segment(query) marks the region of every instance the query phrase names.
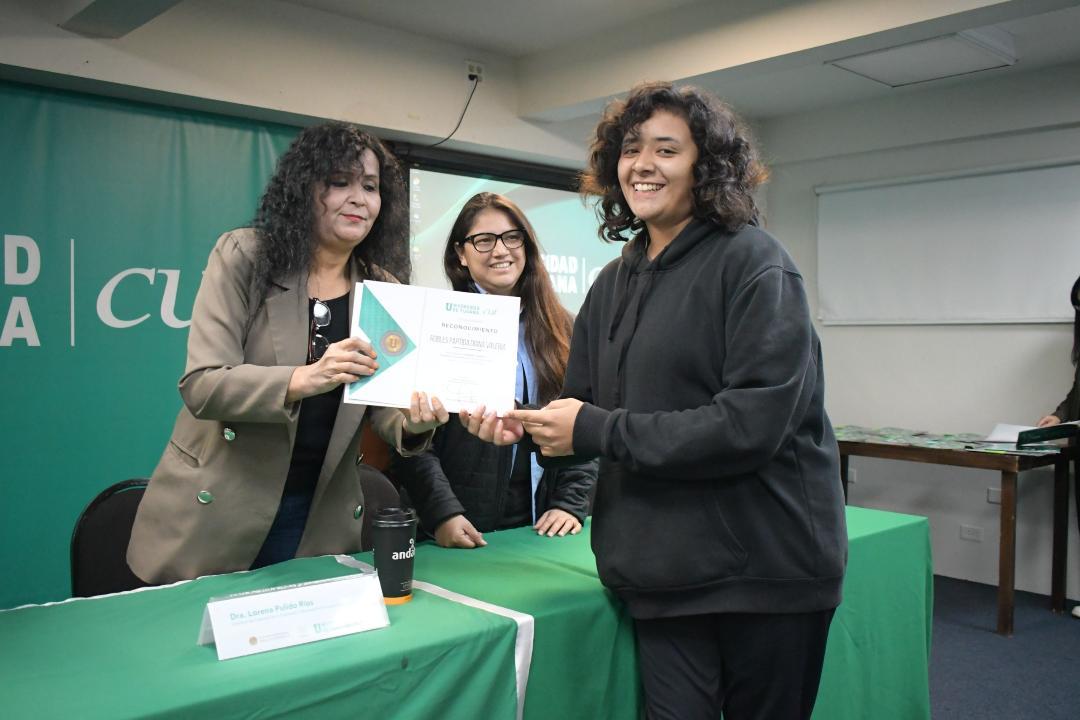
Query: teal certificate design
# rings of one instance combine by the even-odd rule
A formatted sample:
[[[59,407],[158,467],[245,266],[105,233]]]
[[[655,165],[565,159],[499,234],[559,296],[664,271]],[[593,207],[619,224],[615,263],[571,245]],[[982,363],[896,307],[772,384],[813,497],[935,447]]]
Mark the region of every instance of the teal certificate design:
[[[347,385],[343,401],[350,403],[408,408],[413,391],[421,391],[439,398],[448,411],[470,410],[482,405],[501,414],[513,408],[517,361],[519,302],[517,297],[467,293],[373,281],[366,281],[356,287],[350,335],[369,341],[376,350],[379,367],[376,373]]]

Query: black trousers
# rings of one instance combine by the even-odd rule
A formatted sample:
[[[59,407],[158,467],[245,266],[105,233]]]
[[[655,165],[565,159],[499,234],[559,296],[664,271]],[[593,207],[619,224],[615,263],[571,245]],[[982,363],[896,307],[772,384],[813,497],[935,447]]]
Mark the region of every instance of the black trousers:
[[[724,720],[800,720],[810,718],[818,690],[829,627],[835,610],[796,614],[713,614],[635,621],[640,669],[648,720],[719,720],[722,711]]]

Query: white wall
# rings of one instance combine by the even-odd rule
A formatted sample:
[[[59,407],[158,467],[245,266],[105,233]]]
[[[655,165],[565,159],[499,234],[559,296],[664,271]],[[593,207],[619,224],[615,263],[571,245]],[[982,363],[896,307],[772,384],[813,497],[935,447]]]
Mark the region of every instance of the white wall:
[[[466,100],[465,59],[483,61],[486,72],[459,131],[445,147],[578,168],[584,157],[584,140],[578,125],[529,121],[518,116],[517,66],[509,58],[271,0],[186,0],[121,38],[113,40],[80,37],[56,26],[69,15],[61,5],[28,0],[0,2],[0,77],[162,102],[167,104],[290,122],[310,118],[338,119],[365,125],[386,138],[431,143],[451,132]]]
[[[1080,65],[949,87],[901,92],[887,99],[776,119],[759,125],[758,132],[773,171],[768,191],[768,228],[784,242],[807,277],[812,306],[816,314],[816,186],[912,176],[1026,162],[1050,161],[1080,154]],[[1071,385],[1071,325],[1034,325],[819,327],[825,354],[828,408],[834,424],[907,427],[938,432],[988,432],[996,422],[1032,424],[1055,407]],[[853,457],[857,480],[850,493],[853,504],[925,515],[931,519],[935,572],[943,575],[997,584],[998,505],[987,503],[986,488],[1000,485],[997,473]],[[1017,545],[1017,588],[1049,594],[1052,514],[1052,471],[1033,471],[1020,478]],[[1080,598],[1080,546],[1071,509],[1068,596]],[[958,539],[961,523],[984,528],[981,544]],[[918,231],[918,208],[912,208],[912,232]],[[1038,253],[1038,237],[1023,239]],[[1065,304],[1070,287],[1058,289]]]
[[[0,77],[162,102],[171,105],[294,122],[310,118],[333,118],[366,125],[388,138],[421,142],[439,140],[452,129],[465,100],[465,59],[483,61],[486,75],[459,132],[446,147],[579,168],[585,157],[585,137],[593,122],[579,120],[600,110],[608,99],[644,79],[691,80],[711,86],[723,78],[769,82],[769,72],[818,65],[826,59],[993,23],[1070,5],[1076,0],[916,0],[868,5],[861,0],[731,0],[721,3],[702,0],[673,11],[635,17],[584,39],[570,32],[566,42],[516,59],[275,0],[183,0],[119,39],[85,38],[58,27],[89,0],[3,0],[0,4]],[[521,0],[513,0],[504,9],[511,18]]]

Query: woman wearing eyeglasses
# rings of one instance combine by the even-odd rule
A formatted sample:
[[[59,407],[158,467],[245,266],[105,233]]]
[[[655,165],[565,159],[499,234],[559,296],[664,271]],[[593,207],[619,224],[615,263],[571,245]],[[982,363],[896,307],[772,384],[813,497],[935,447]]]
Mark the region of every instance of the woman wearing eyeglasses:
[[[357,454],[362,422],[366,419],[386,442],[403,454],[425,450],[433,429],[449,418],[439,401],[415,392],[410,411],[341,403],[342,385],[375,372],[379,360],[369,343],[347,336],[354,283],[367,279],[390,281],[409,274],[405,186],[399,165],[378,139],[349,125],[330,123],[303,130],[283,156],[261,199],[253,227],[224,233],[212,250],[195,302],[189,331],[186,370],[178,385],[184,402],[167,446],[140,505],[128,550],[128,564],[143,581],[158,584],[208,574],[256,568],[296,557],[359,551],[364,503],[359,474],[377,470],[361,464]]]
[[[1074,338],[1071,357],[1074,368],[1074,384],[1064,399],[1052,413],[1041,418],[1038,423],[1037,427],[1047,427],[1070,421],[1080,420],[1080,365],[1078,361],[1080,357],[1080,278],[1078,278],[1072,287],[1070,296],[1074,309]],[[1074,475],[1075,496],[1077,507],[1078,526],[1080,526],[1080,474]],[[1080,618],[1080,604],[1072,608],[1072,613],[1074,617]]]
[[[439,428],[429,452],[393,460],[390,473],[405,488],[418,511],[422,526],[444,547],[474,548],[486,544],[482,532],[531,525],[544,536],[561,536],[579,531],[586,516],[596,469],[594,462],[543,472],[532,453],[515,446],[497,447],[474,438],[457,422]],[[516,398],[521,404],[543,404],[557,397],[565,374],[572,323],[571,315],[560,305],[541,258],[534,230],[519,207],[508,198],[492,193],[478,193],[466,203],[452,227],[444,251],[444,268],[454,290],[516,296],[521,299]]]

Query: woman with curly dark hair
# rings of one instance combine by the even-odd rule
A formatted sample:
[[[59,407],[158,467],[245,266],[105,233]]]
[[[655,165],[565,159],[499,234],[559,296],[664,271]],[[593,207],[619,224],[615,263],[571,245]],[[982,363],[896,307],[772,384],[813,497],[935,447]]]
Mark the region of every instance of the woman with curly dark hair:
[[[486,544],[481,533],[531,524],[539,534],[551,537],[579,533],[588,510],[589,496],[596,474],[595,462],[544,471],[529,448],[499,447],[478,441],[456,423],[440,427],[428,452],[392,461],[392,476],[405,488],[418,511],[422,526],[444,547],[474,548]],[[573,320],[560,303],[542,260],[534,229],[521,209],[507,197],[486,192],[475,195],[463,206],[449,234],[444,251],[444,270],[455,291],[518,296],[521,302],[516,397],[518,402],[543,404],[557,397],[563,385]]]
[[[830,623],[840,599],[846,555],[846,533],[838,449],[825,409],[821,348],[810,318],[802,277],[782,245],[760,228],[753,193],[766,176],[749,137],[726,106],[704,92],[655,82],[634,87],[626,101],[610,104],[599,124],[584,179],[584,192],[598,196],[602,238],[627,241],[620,258],[607,265],[594,283],[576,321],[563,396],[539,411],[512,411],[509,420],[464,415],[472,433],[505,444],[527,430],[550,467],[562,460],[600,457],[591,539],[601,580],[626,602],[635,622],[648,718],[809,718],[816,696]]]
[[[128,564],[143,581],[157,584],[209,574],[256,568],[295,557],[359,551],[364,503],[359,475],[376,472],[357,457],[362,422],[367,419],[384,440],[404,454],[426,450],[433,430],[449,417],[439,400],[414,393],[410,411],[341,403],[343,385],[375,372],[379,363],[371,345],[348,334],[353,290],[358,281],[408,279],[406,192],[399,164],[377,138],[346,124],[328,123],[303,130],[281,159],[262,197],[253,228],[233,230],[220,237],[212,251],[193,307],[185,372],[178,385],[183,401],[172,435],[139,507],[128,550]]]

